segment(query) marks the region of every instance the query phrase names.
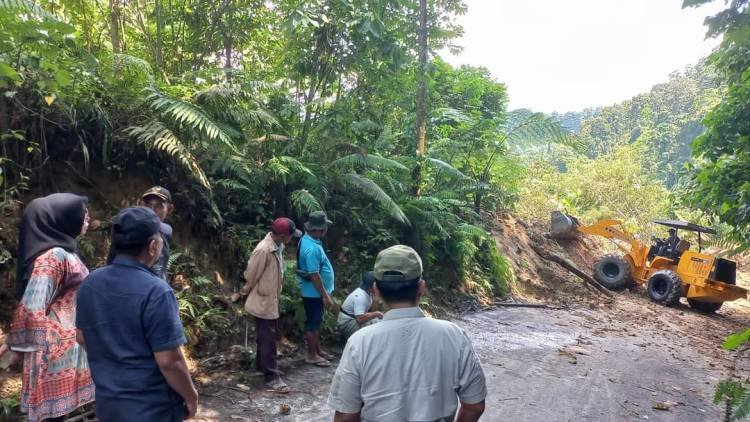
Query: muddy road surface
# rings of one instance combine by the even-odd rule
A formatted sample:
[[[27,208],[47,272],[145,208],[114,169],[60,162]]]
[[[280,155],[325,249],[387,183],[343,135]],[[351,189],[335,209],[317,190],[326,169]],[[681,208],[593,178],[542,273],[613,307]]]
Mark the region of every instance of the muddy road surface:
[[[750,325],[750,305],[744,301],[732,303],[715,316],[696,313],[683,305],[676,308],[666,308],[652,304],[638,293],[622,293],[613,303],[563,309],[525,308],[500,308],[465,316],[455,321],[466,330],[482,360],[488,383],[487,409],[482,421],[636,421],[721,421],[725,407],[711,403],[717,381],[732,374],[745,377],[750,373],[746,359],[721,349],[721,343],[726,335]],[[298,357],[286,363],[286,379],[293,391],[288,396],[278,395],[263,390],[260,377],[235,373],[212,373],[201,387],[202,403],[198,420],[299,421],[332,420],[332,412],[324,405],[334,368],[320,368],[304,365]]]

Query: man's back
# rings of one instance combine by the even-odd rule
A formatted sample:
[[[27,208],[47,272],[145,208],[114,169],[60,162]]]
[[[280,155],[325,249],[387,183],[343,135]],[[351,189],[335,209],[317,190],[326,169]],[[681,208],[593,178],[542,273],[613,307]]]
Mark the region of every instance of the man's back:
[[[360,330],[349,339],[332,387],[329,403],[336,410],[346,413],[360,413],[363,421],[425,421],[452,420],[458,406],[458,398],[467,403],[476,403],[482,401],[486,395],[484,376],[478,359],[474,353],[469,340],[460,328],[449,322],[426,318],[417,307],[392,310],[385,314],[383,322]]]
[[[169,387],[156,362],[154,353],[177,348],[185,342],[175,297],[170,287],[141,264],[130,258],[118,256],[111,265],[94,271],[79,289],[77,307],[77,327],[83,332],[93,377],[96,385],[97,405],[97,415],[103,420],[125,420],[129,417],[137,417],[142,421],[159,420],[168,420],[182,411],[182,399]]]

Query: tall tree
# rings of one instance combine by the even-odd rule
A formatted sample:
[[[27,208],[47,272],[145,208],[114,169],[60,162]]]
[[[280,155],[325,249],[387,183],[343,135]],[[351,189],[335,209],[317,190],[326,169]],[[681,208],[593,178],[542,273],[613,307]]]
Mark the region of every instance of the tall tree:
[[[420,0],[419,54],[418,62],[419,68],[418,75],[419,81],[417,97],[417,146],[416,150],[418,162],[414,170],[414,194],[419,197],[421,190],[422,172],[420,159],[424,156],[426,147],[426,112],[425,108],[426,86],[427,46],[428,31],[427,20],[427,0]]]

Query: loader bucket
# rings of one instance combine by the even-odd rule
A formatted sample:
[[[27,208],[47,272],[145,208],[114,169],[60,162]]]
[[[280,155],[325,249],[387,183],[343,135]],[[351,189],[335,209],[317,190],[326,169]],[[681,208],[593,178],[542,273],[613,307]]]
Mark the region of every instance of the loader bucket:
[[[556,238],[569,239],[577,237],[579,232],[577,230],[580,224],[576,218],[558,211],[551,211],[551,235]]]

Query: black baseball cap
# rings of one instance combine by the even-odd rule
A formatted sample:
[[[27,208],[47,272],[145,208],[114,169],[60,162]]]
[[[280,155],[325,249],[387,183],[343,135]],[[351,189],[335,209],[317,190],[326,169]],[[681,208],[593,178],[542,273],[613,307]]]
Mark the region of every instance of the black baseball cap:
[[[145,199],[150,196],[155,196],[163,200],[168,202],[172,202],[171,194],[170,191],[163,187],[159,186],[153,186],[142,194],[141,199]]]
[[[366,291],[372,287],[375,281],[374,271],[369,271],[365,273],[364,274],[360,284],[360,288]]]
[[[132,207],[121,210],[113,220],[112,237],[112,242],[116,249],[134,249],[143,247],[153,235],[162,231],[162,224],[158,216],[148,207]]]

